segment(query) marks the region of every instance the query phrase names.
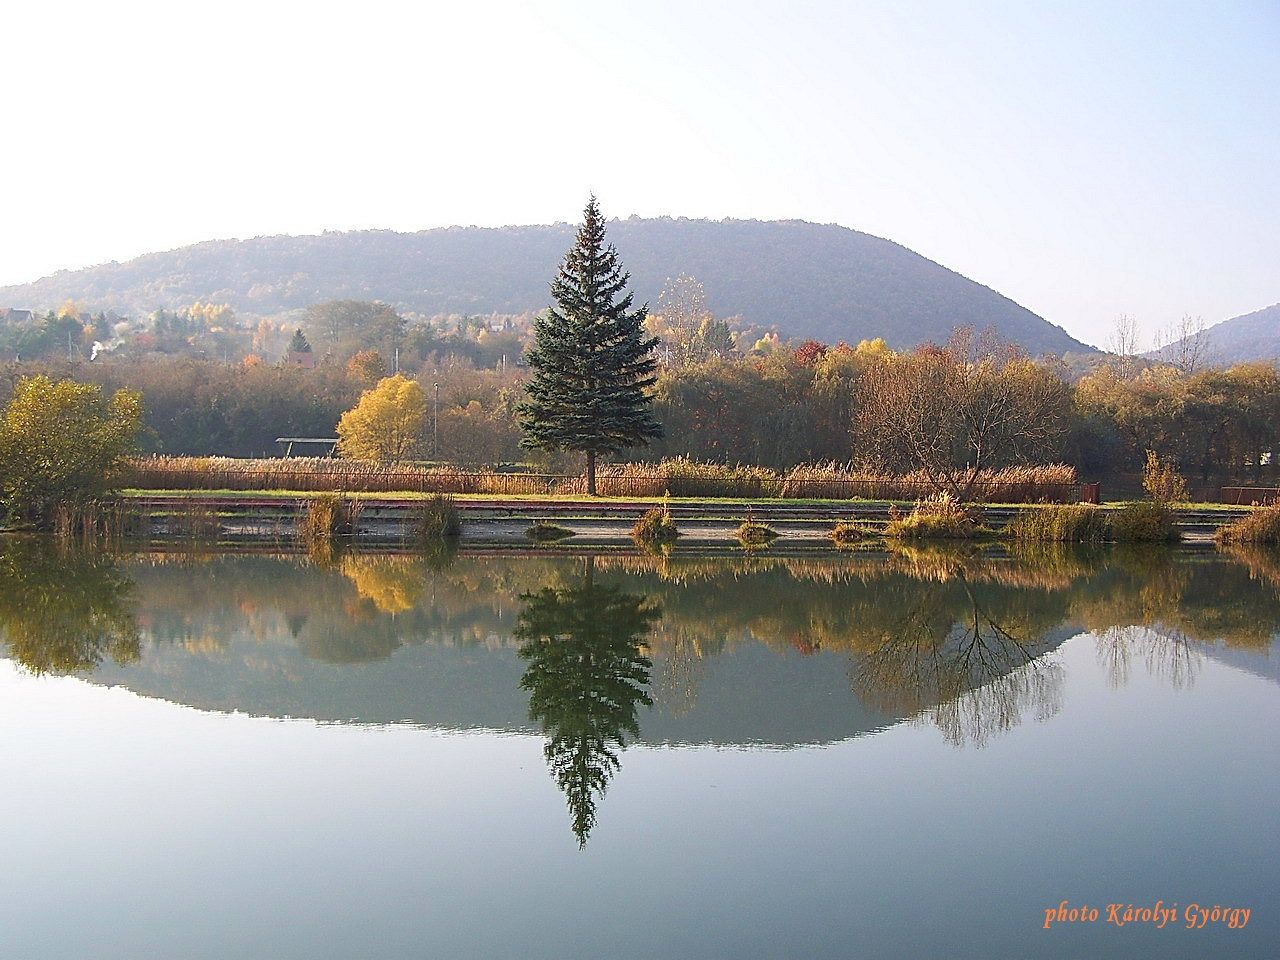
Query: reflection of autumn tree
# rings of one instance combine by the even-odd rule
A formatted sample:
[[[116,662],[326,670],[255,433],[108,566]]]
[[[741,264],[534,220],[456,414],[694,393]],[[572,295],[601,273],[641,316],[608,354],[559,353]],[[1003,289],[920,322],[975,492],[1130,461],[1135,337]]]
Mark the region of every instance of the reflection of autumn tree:
[[[426,578],[426,564],[412,557],[356,554],[343,556],[338,564],[341,572],[351,580],[360,596],[369,600],[382,612],[393,614],[401,613],[416,607],[422,595]]]
[[[707,671],[707,667],[703,647],[698,637],[686,629],[660,631],[665,635],[661,645],[662,653],[655,690],[657,706],[665,714],[675,717],[683,716],[692,711],[697,701],[699,688]]]
[[[1280,590],[1280,551],[1271,546],[1248,544],[1230,544],[1225,549],[1226,554],[1243,566],[1248,572],[1250,579],[1268,582],[1275,590]]]
[[[1265,567],[1256,566],[1257,557],[1244,557],[1232,551],[1227,562],[1219,558],[1187,560],[1168,548],[1144,549],[1133,548],[1108,551],[1106,564],[1075,586],[1071,612],[1090,632],[1100,635],[1114,629],[1149,626],[1163,636],[1201,642],[1222,642],[1229,646],[1266,649],[1280,629],[1280,581],[1268,580]]]
[[[120,664],[136,660],[140,654],[138,630],[130,609],[133,585],[110,558],[98,553],[52,550],[50,542],[21,539],[0,541],[0,628],[11,656],[36,673],[92,671],[106,656]]]
[[[530,693],[530,718],[540,722],[549,739],[543,751],[558,785],[566,795],[575,836],[583,847],[596,820],[595,806],[620,764],[618,750],[626,746],[626,738],[639,736],[637,707],[653,705],[646,689],[650,679],[651,660],[641,654],[641,642],[660,613],[642,596],[595,584],[590,564],[582,585],[560,589],[548,587],[526,596],[514,636],[522,642],[518,655],[529,662],[520,686]]]
[[[1045,658],[1046,646],[1040,639],[1050,623],[1040,623],[1030,609],[1019,610],[1007,604],[1000,610],[987,603],[967,579],[962,568],[945,580],[917,583],[913,602],[898,606],[894,623],[877,635],[866,637],[851,674],[853,689],[861,698],[884,710],[905,715],[924,714],[934,720],[949,741],[959,746],[968,740],[979,746],[1017,724],[1026,710],[1033,709],[1040,720],[1055,715],[1061,706],[1062,665]]]
[[[1149,675],[1168,682],[1177,689],[1192,686],[1204,656],[1187,635],[1161,629],[1133,625],[1122,627],[1112,627],[1096,635],[1097,660],[1107,670],[1109,683],[1112,688],[1122,687],[1129,681],[1134,661],[1141,660]]]

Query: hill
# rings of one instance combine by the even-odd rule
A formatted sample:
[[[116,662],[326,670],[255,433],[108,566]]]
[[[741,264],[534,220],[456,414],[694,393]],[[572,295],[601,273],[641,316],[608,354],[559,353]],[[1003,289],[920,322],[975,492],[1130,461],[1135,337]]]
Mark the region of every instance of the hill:
[[[0,305],[45,310],[74,299],[85,309],[141,317],[158,308],[177,309],[197,301],[231,304],[241,316],[271,316],[331,299],[381,300],[425,316],[456,314],[518,314],[540,310],[549,303],[549,282],[575,234],[573,224],[495,228],[451,227],[412,233],[366,231],[214,241],[76,271],[62,271],[34,283],[0,288]],[[693,275],[704,285],[710,310],[719,317],[740,317],[745,324],[778,329],[784,336],[850,343],[881,336],[897,349],[928,341],[945,342],[956,326],[991,327],[1032,354],[1086,352],[1092,349],[1017,303],[893,242],[839,226],[795,221],[718,221],[632,218],[610,222],[609,235],[630,274],[638,301],[654,304],[669,277]]]
[[[1208,353],[1213,362],[1228,365],[1258,360],[1280,362],[1280,302],[1269,307],[1224,321],[1207,329]]]
[[[1143,354],[1148,359],[1183,365],[1188,358],[1196,357],[1198,366],[1228,367],[1253,361],[1280,362],[1280,302],[1266,308],[1220,322],[1212,326],[1195,330],[1183,337]]]

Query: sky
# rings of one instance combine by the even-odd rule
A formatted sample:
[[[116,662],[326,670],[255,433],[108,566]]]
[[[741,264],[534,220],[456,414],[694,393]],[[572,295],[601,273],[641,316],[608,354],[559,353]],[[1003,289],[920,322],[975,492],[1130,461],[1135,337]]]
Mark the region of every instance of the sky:
[[[890,239],[1004,294],[1088,343],[1105,347],[1125,316],[1149,342],[1190,316],[1208,325],[1280,302],[1280,0],[1071,0],[646,0],[509,0],[175,3],[46,1],[4,5],[6,79],[0,89],[0,285],[208,240],[343,230],[577,222],[592,192],[607,216],[806,220],[843,226]]]

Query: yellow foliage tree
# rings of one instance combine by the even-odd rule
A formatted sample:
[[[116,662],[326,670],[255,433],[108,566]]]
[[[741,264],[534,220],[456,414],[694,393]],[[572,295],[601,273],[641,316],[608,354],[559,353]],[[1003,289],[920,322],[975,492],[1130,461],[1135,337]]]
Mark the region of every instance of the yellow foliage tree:
[[[425,394],[416,382],[398,374],[381,380],[371,389],[363,392],[356,406],[342,415],[337,426],[339,453],[346,458],[384,462],[405,459],[419,439],[426,419],[427,405]]]

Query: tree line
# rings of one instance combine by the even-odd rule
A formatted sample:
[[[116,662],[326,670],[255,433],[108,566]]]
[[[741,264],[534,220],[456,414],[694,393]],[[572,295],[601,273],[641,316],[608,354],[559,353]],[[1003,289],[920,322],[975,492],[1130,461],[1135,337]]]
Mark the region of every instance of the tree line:
[[[890,470],[932,464],[997,466],[1013,458],[1073,464],[1082,477],[1101,480],[1141,471],[1147,449],[1175,462],[1192,483],[1276,483],[1274,452],[1280,448],[1280,374],[1271,362],[1184,373],[1169,364],[1136,369],[1116,360],[1073,382],[1060,370],[999,347],[977,360],[959,344],[896,353],[876,343],[826,346],[811,342],[795,346],[780,343],[761,355],[719,357],[657,368],[651,411],[665,435],[629,453],[633,460],[675,457],[783,468],[806,462],[868,462]],[[387,367],[366,354],[358,363],[322,363],[311,369],[285,364],[231,364],[182,358],[91,364],[61,360],[4,365],[0,379],[0,402],[8,400],[19,377],[37,374],[97,384],[110,394],[123,387],[142,393],[142,451],[181,455],[267,456],[279,453],[276,436],[335,436],[336,424]],[[456,356],[427,364],[411,375],[428,397],[426,419],[413,456],[475,465],[525,460],[516,410],[528,371],[515,365],[488,369]]]
[[[592,196],[576,237],[550,287],[554,304],[533,319],[531,345],[519,324],[461,321],[450,337],[498,353],[499,360],[452,352],[431,323],[412,324],[385,303],[335,300],[309,308],[285,341],[283,328],[258,327],[255,341],[284,340],[278,363],[248,353],[237,363],[164,354],[163,337],[178,343],[231,328],[230,308],[198,303],[179,314],[153,314],[150,351],[129,362],[122,353],[88,364],[72,359],[8,364],[0,398],[36,408],[32,386],[84,380],[131,402],[143,450],[176,455],[264,456],[276,452],[275,437],[338,437],[340,453],[364,460],[428,459],[480,466],[531,459],[544,469],[568,470],[566,456],[585,454],[588,492],[594,493],[596,458],[674,458],[785,469],[804,463],[843,463],[879,475],[922,473],[933,487],[965,500],[983,472],[1025,465],[1068,463],[1084,478],[1106,479],[1137,472],[1154,457],[1204,485],[1231,481],[1274,482],[1280,427],[1280,377],[1274,363],[1201,370],[1190,364],[1139,364],[1123,355],[1073,382],[1065,366],[1035,361],[991,333],[958,328],[947,343],[894,352],[881,339],[832,346],[812,340],[796,345],[763,335],[745,352],[746,335],[709,315],[699,283],[685,276],[669,284],[655,311],[633,306],[628,274],[605,234],[605,220]],[[26,325],[88,338],[109,327],[118,340],[128,326],[76,315],[73,306]],[[85,434],[89,422],[67,426]]]

